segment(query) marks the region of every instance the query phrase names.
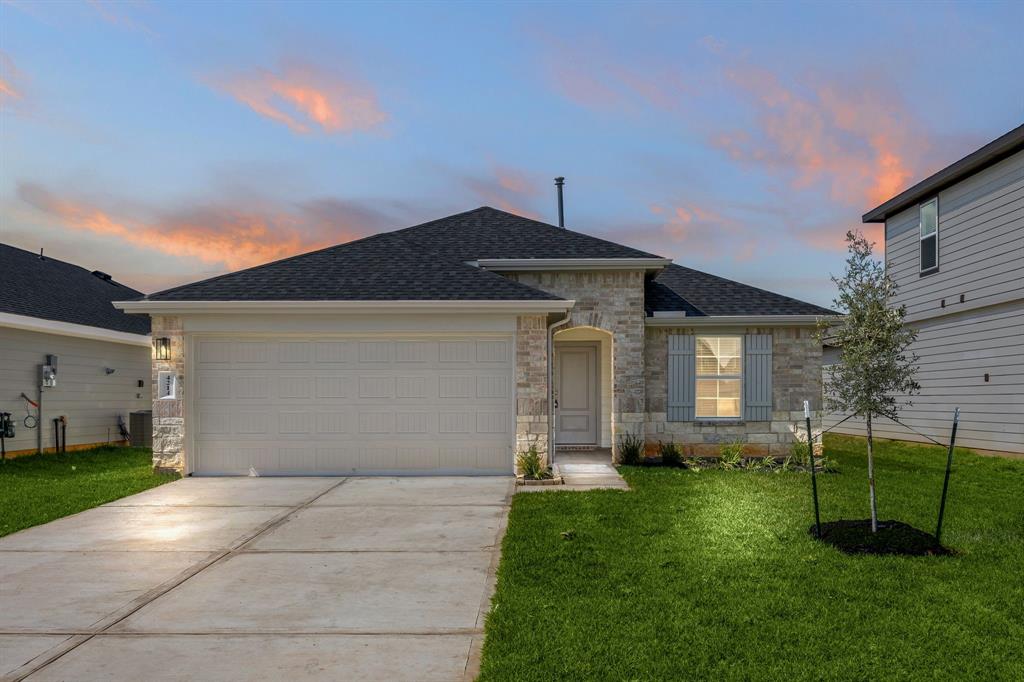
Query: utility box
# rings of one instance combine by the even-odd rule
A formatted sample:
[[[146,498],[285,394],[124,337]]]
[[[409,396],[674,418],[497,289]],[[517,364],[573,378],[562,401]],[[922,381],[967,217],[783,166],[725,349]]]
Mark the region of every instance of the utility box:
[[[133,447],[139,447],[152,448],[152,410],[134,411],[130,413],[129,418],[130,444]]]

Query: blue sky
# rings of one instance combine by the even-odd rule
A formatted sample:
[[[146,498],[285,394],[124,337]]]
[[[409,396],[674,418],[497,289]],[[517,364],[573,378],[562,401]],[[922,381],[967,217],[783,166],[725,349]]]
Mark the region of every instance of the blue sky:
[[[104,271],[145,292],[488,204],[554,222],[553,176],[565,175],[568,226],[674,258],[680,263],[826,305],[833,296],[828,274],[842,270],[844,233],[877,203],[1024,121],[1023,3],[716,3],[712,4],[520,3],[32,3],[0,2],[0,240]]]

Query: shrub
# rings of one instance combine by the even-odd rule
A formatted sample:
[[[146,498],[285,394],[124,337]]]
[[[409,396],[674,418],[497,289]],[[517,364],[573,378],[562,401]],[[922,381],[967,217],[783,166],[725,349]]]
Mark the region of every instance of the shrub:
[[[683,463],[686,468],[692,471],[700,473],[702,466],[701,460],[696,457],[689,457],[684,459]]]
[[[525,478],[534,479],[541,479],[547,475],[548,470],[537,450],[536,445],[532,445],[528,450],[517,455],[517,463],[518,467],[523,474]]]
[[[665,466],[679,467],[682,463],[682,453],[677,444],[671,440],[666,443],[659,440],[659,454],[662,460],[662,464]]]
[[[640,464],[644,453],[645,442],[643,438],[637,434],[625,432],[619,435],[619,453],[623,464],[628,465],[636,465]]]
[[[743,450],[745,445],[741,440],[729,443],[723,443],[719,449],[721,468],[729,470],[736,468],[741,464],[743,456]]]
[[[774,470],[776,463],[774,457],[767,455],[762,457],[749,457],[746,461],[746,468],[752,471],[766,472]]]

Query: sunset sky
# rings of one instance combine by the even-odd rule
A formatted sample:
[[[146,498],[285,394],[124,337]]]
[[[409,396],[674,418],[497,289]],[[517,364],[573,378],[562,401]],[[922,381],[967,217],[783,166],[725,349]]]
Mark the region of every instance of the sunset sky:
[[[877,226],[860,226],[861,213],[1024,121],[1024,3],[694,4],[431,4],[207,4],[2,1],[0,13],[0,241],[108,272],[144,293],[487,204],[555,223],[554,176],[565,175],[567,226],[654,252],[687,265],[825,305],[832,301],[830,274],[842,270],[844,231],[856,226],[879,238]]]

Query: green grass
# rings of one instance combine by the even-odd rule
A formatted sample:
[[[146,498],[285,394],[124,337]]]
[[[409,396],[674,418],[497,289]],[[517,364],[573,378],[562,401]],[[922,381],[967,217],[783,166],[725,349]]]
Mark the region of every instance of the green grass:
[[[101,447],[93,449],[59,454],[32,455],[10,459],[0,464],[0,537],[22,529],[37,525],[175,480],[178,475],[153,473],[149,448]]]
[[[849,556],[816,541],[806,532],[814,520],[808,474],[623,468],[633,490],[518,494],[512,506],[483,653],[481,680],[639,679],[1024,679],[1024,462],[980,457],[957,450],[942,541],[957,550],[955,558]],[[880,444],[876,460],[880,518],[898,519],[933,533],[946,457],[942,449],[890,442]],[[840,472],[819,476],[823,520],[869,516],[864,440],[828,436],[825,450]]]

